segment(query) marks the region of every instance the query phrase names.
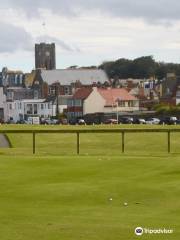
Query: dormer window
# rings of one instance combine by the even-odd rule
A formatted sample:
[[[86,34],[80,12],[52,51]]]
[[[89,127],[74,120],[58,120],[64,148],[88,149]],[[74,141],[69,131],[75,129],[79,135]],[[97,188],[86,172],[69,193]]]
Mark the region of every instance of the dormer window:
[[[34,83],[35,85],[39,85],[39,81],[35,81]]]
[[[10,92],[7,92],[7,100],[13,100],[14,94],[12,91],[8,91]]]
[[[34,93],[34,99],[38,99],[38,95],[39,95],[37,90],[35,90]]]

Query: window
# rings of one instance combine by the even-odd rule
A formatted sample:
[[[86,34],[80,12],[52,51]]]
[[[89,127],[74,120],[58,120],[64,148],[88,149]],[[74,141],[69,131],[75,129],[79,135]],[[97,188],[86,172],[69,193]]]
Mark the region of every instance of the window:
[[[82,117],[82,112],[75,112],[75,116],[78,117]]]
[[[74,106],[74,100],[68,100],[69,104],[67,105],[71,106]]]
[[[39,81],[35,81],[34,83],[35,85],[39,85]]]
[[[77,99],[75,101],[75,106],[81,106],[81,100]]]
[[[13,97],[14,93],[12,92],[7,92],[7,99],[9,100],[13,100]]]
[[[74,112],[69,112],[69,114],[70,118],[74,117],[75,113],[74,115]]]
[[[44,104],[41,104],[41,110],[45,109],[44,108]]]
[[[118,106],[121,107],[125,107],[125,102],[123,101],[118,101]]]
[[[37,114],[37,104],[34,104],[34,114]]]
[[[18,76],[19,75],[15,74],[14,79],[14,83],[17,84],[18,84]]]
[[[27,104],[27,114],[33,114],[32,108],[32,104]]]
[[[49,95],[51,95],[55,96],[56,93],[54,85],[53,87],[52,85],[49,89]]]
[[[64,89],[64,93],[65,95],[69,95],[70,94],[70,90],[68,86],[65,86]]]
[[[19,77],[19,82],[21,85],[23,81],[23,77],[22,73]]]
[[[132,101],[128,101],[128,107],[133,107],[133,102]]]
[[[38,91],[36,89],[34,92],[34,98],[37,99],[38,99]]]
[[[180,91],[179,89],[176,93],[176,97],[180,97]]]
[[[12,110],[12,104],[9,104],[9,109]]]

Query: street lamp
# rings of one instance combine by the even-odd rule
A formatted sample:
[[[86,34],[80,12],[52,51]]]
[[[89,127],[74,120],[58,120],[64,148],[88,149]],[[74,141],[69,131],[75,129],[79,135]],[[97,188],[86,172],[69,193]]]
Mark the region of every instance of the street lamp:
[[[119,103],[121,100],[119,97],[115,100],[116,104],[116,114],[117,122],[119,122],[119,113],[118,109]]]
[[[57,83],[55,86],[55,95],[57,100],[56,103],[56,116],[58,120],[59,117],[59,98],[58,100],[59,92],[59,87]]]

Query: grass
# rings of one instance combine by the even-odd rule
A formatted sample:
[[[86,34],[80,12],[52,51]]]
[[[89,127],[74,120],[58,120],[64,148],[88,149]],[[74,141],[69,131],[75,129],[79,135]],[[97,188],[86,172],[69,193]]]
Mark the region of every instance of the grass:
[[[92,240],[117,240],[122,239],[131,240],[137,238],[134,233],[135,227],[140,226],[148,228],[169,228],[174,230],[173,234],[168,236],[160,235],[151,236],[151,239],[180,239],[180,170],[180,157],[175,156],[157,157],[134,157],[130,156],[118,157],[95,157],[86,156],[74,157],[70,156],[62,157],[49,156],[21,157],[6,156],[1,158],[0,165],[1,172],[0,177],[0,219],[1,239],[4,240],[30,240],[34,239],[53,240],[77,240],[81,239]],[[150,239],[148,235],[144,235],[141,239]],[[124,202],[128,202],[128,206],[124,206]],[[112,197],[112,201],[108,200]]]
[[[80,134],[80,155],[120,155],[122,151],[121,134],[119,133],[108,133],[94,134],[91,133],[87,134]],[[130,154],[154,155],[167,153],[167,133],[129,133],[125,135],[125,153]],[[76,155],[76,134],[37,134],[36,139],[36,154],[41,155]],[[32,154],[32,134],[7,134],[10,140],[13,148],[9,149],[1,149],[0,152],[2,154],[15,155],[27,155]],[[169,128],[180,127],[180,126],[159,126],[127,125],[111,126],[107,125],[97,126],[44,126],[15,125],[17,126],[9,125],[3,125],[0,129],[59,129],[64,129],[95,128],[124,128],[122,127],[131,128],[135,127],[142,128]],[[171,153],[180,153],[179,143],[180,141],[180,133],[171,133]]]
[[[167,155],[167,137],[164,133],[126,134],[125,154],[121,154],[121,138],[119,134],[82,134],[80,138],[81,152],[80,156],[76,156],[76,137],[72,134],[41,134],[37,136],[37,154],[32,156],[32,136],[27,134],[9,134],[13,149],[0,149],[0,239],[5,240],[77,240],[81,239],[90,240],[113,240],[154,239],[180,240],[180,160],[179,149],[180,133],[172,133],[172,153]],[[156,229],[162,228],[173,229],[175,233],[168,235],[144,235],[137,238],[133,231],[138,226]],[[0,129],[29,128],[51,128],[48,126],[10,126],[3,125]],[[110,127],[116,128],[121,126],[91,126],[91,128]],[[61,126],[51,126],[55,129],[65,128]],[[65,126],[69,128],[79,128],[79,126]],[[128,202],[128,206],[124,206],[124,202]],[[89,128],[87,125],[81,128]],[[135,127],[145,127],[139,125]]]

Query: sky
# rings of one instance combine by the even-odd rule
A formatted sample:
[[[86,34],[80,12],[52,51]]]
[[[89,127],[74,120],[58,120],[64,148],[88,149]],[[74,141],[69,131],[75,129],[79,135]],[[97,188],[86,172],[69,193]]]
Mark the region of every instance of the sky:
[[[30,0],[0,0],[0,69],[5,66],[11,69],[20,69],[26,72],[30,72],[34,67],[34,47],[35,43],[44,42],[50,43],[55,41],[56,47],[56,60],[58,69],[65,68],[73,65],[84,66],[99,65],[103,62],[124,58],[133,59],[142,56],[152,55],[156,61],[173,62],[180,63],[180,1],[176,0],[101,0]]]

